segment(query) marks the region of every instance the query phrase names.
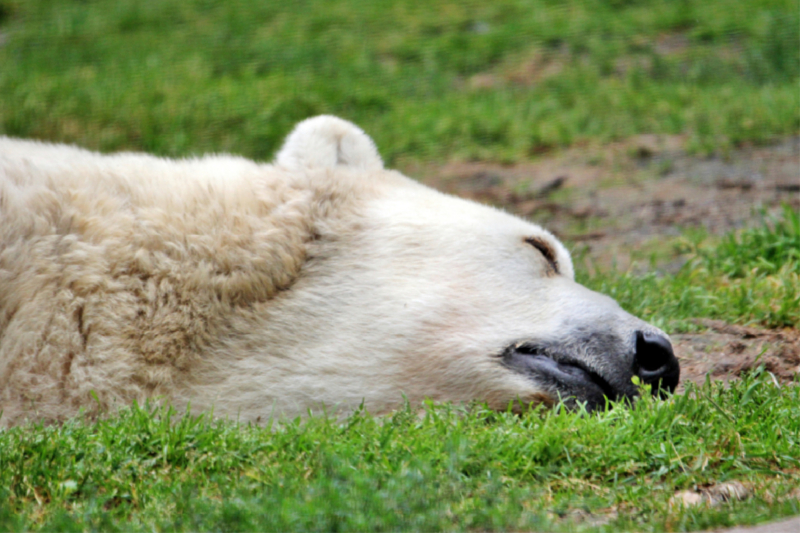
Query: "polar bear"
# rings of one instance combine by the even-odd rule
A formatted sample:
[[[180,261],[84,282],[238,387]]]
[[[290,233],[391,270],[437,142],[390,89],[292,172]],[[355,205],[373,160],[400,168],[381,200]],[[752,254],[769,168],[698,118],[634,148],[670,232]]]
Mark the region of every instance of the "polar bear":
[[[272,164],[260,164],[226,154],[178,161],[131,153],[103,155],[68,146],[0,137],[0,407],[3,426],[33,419],[60,421],[85,409],[89,414],[152,398],[245,421],[263,421],[320,411],[348,413],[363,403],[373,413],[389,412],[407,401],[482,401],[497,409],[534,403],[584,403],[590,409],[605,405],[605,400],[635,397],[634,375],[658,393],[675,389],[680,369],[666,334],[622,310],[615,301],[575,283],[571,259],[563,244],[542,228],[501,211],[437,192],[385,167],[371,139],[357,126],[333,116],[319,116],[297,124]]]

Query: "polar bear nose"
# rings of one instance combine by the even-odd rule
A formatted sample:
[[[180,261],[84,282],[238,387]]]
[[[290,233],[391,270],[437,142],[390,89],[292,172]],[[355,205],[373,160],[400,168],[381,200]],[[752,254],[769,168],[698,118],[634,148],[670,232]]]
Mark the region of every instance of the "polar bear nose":
[[[636,331],[636,351],[634,361],[634,371],[644,383],[651,385],[653,394],[663,396],[665,391],[673,392],[679,382],[680,370],[679,362],[674,354],[671,343],[665,336],[650,332]]]

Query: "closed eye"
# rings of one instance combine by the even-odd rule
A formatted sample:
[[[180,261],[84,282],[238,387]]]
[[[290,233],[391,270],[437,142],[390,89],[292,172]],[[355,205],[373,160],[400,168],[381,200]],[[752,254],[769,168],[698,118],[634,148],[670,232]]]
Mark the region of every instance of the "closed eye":
[[[549,243],[540,237],[527,237],[523,240],[535,248],[544,256],[548,263],[548,274],[559,274],[559,267],[555,251]]]

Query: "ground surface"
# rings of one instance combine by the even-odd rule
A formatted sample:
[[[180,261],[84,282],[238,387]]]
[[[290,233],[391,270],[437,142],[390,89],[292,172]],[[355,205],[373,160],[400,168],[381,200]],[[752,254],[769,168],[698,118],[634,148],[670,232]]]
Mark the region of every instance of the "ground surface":
[[[372,136],[387,164],[440,188],[520,213],[554,231],[574,251],[581,283],[613,296],[623,307],[670,332],[683,366],[684,384],[710,377],[716,381],[667,402],[646,402],[588,417],[558,411],[521,416],[434,405],[422,419],[407,410],[386,418],[358,414],[344,425],[322,416],[278,429],[241,426],[186,417],[177,424],[171,412],[136,408],[98,422],[0,431],[0,530],[339,531],[697,531],[795,517],[794,522],[746,531],[750,533],[800,531],[800,386],[773,387],[797,374],[800,319],[800,231],[766,231],[754,209],[776,210],[783,201],[800,213],[800,99],[800,11],[795,0],[580,0],[482,1],[320,0],[285,3],[253,0],[0,0],[0,134],[70,143],[101,151],[133,150],[175,157],[225,151],[268,162],[295,123],[314,114],[336,114],[356,123]],[[739,246],[716,246],[715,238],[748,224],[762,230],[744,258]],[[764,250],[773,251],[785,267],[763,269]],[[707,256],[692,256],[692,243],[708,243]],[[757,370],[734,379],[760,357]],[[724,270],[731,263],[746,271]]]
[[[796,533],[800,528],[800,518],[795,518],[781,521],[776,523],[761,525],[760,526],[735,528],[728,530],[728,533]]]
[[[588,147],[571,149],[560,154],[523,165],[504,166],[481,163],[452,163],[443,167],[410,169],[431,185],[451,193],[495,205],[538,222],[583,253],[583,259],[589,268],[602,268],[674,270],[683,262],[681,255],[670,251],[670,243],[689,228],[715,235],[756,224],[761,218],[760,210],[776,211],[784,202],[800,210],[800,137],[772,146],[738,150],[723,157],[701,157],[688,155],[679,148],[681,139],[643,136],[601,150]],[[792,328],[777,330],[727,324],[719,321],[698,320],[704,332],[672,335],[684,381],[702,382],[707,374],[713,379],[728,380],[753,367],[755,362],[762,363],[781,381],[791,381],[800,371],[800,332]]]

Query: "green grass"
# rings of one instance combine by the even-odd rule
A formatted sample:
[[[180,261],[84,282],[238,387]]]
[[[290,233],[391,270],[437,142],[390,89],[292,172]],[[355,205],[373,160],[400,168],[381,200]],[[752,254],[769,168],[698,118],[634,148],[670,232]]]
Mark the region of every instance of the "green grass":
[[[476,159],[512,162],[569,144],[620,139],[643,132],[684,135],[688,149],[705,153],[749,143],[765,143],[800,130],[800,12],[796,0],[557,0],[526,0],[413,2],[405,0],[311,0],[292,2],[181,0],[0,0],[0,133],[71,142],[103,150],[136,149],[171,155],[225,150],[260,159],[270,158],[293,123],[310,115],[332,112],[357,122],[372,135],[390,164],[411,160]]]
[[[602,271],[593,275],[579,271],[578,280],[595,290],[612,296],[627,310],[670,331],[685,331],[697,328],[693,318],[712,318],[734,323],[757,324],[766,327],[800,327],[800,214],[785,204],[781,215],[771,218],[763,216],[759,226],[725,236],[718,243],[695,233],[681,240],[677,251],[686,256],[687,261],[675,275],[663,275],[655,271],[642,275],[612,270]]]
[[[751,276],[766,276],[777,275],[783,272],[800,274],[800,212],[795,211],[788,205],[784,205],[782,216],[769,219],[762,214],[762,224],[737,234],[729,234],[714,248],[698,249],[695,245],[696,252],[705,267],[710,270],[719,271],[731,278],[739,279]]]
[[[727,388],[710,383],[667,401],[645,400],[630,409],[618,408],[594,415],[537,410],[522,416],[488,411],[481,407],[428,406],[421,414],[406,408],[389,417],[374,417],[361,411],[342,423],[322,416],[266,428],[210,421],[208,417],[175,416],[165,409],[133,407],[98,423],[71,422],[59,427],[27,426],[0,432],[0,530],[204,531],[209,530],[261,531],[518,530],[657,531],[691,529],[755,522],[800,513],[800,501],[790,492],[800,484],[800,387],[777,387],[762,369]],[[735,480],[751,488],[753,494],[743,501],[689,508],[669,504],[675,492]],[[593,526],[587,517],[607,522]]]

